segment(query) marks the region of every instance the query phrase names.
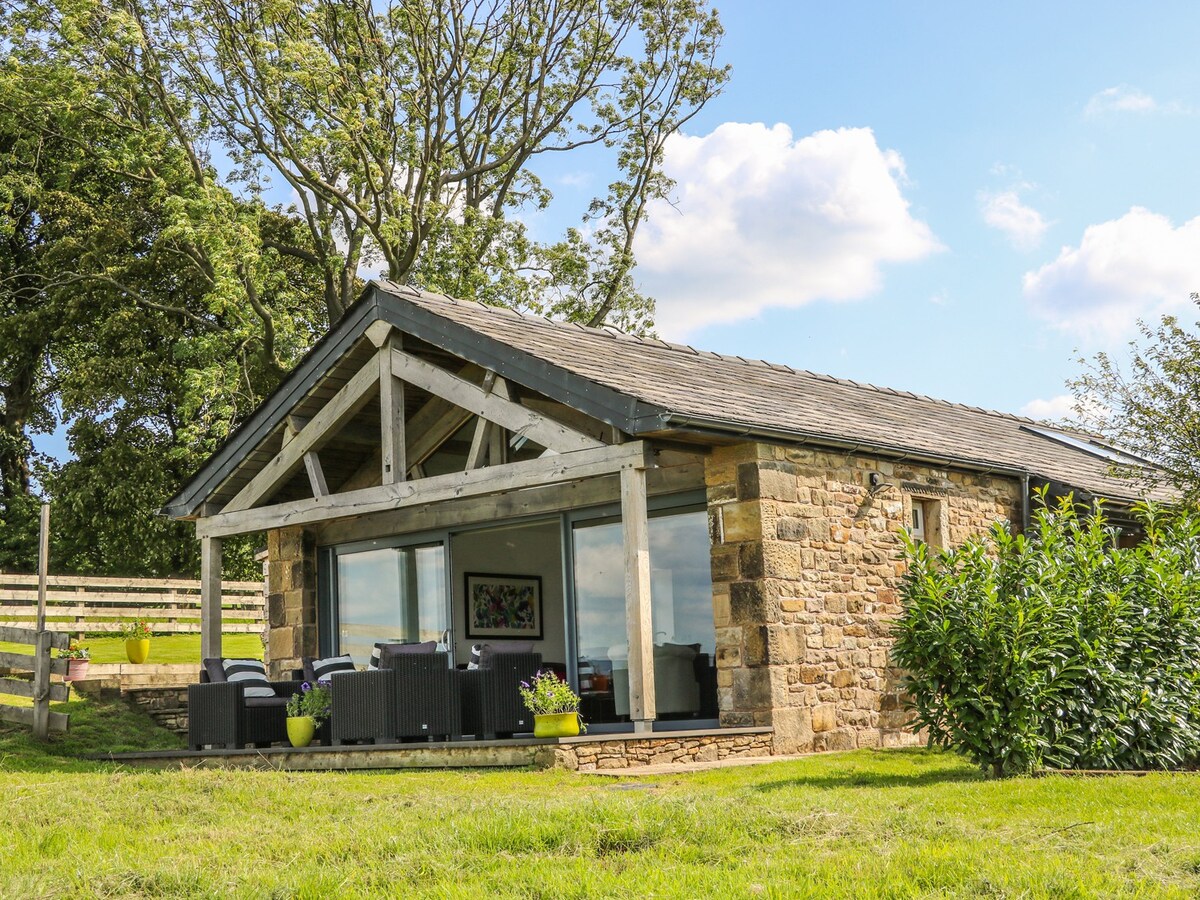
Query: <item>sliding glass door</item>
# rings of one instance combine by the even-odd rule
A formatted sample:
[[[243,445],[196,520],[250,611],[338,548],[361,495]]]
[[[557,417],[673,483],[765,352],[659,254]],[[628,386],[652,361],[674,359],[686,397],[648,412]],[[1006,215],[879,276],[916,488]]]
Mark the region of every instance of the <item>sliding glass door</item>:
[[[336,624],[338,652],[351,655],[357,664],[367,664],[376,641],[407,642],[438,640],[449,625],[448,595],[446,588],[446,554],[443,542],[340,550],[335,555]]]
[[[706,511],[699,509],[653,513],[649,521],[652,610],[657,713],[659,720],[688,720],[716,718],[715,636]],[[628,721],[629,714],[628,687],[628,644],[624,589],[624,563],[621,522],[610,518],[575,522],[571,532],[579,679],[585,718],[596,723]]]

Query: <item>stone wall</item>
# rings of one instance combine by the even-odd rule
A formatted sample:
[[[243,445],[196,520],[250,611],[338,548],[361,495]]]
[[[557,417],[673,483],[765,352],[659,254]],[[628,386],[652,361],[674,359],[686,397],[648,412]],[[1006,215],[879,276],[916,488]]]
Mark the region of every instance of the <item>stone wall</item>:
[[[673,735],[669,732],[662,732],[653,737],[631,738],[625,735],[608,739],[562,739],[551,747],[543,747],[537,763],[542,766],[580,771],[634,768],[646,766],[709,762],[733,758],[772,756],[772,736],[768,728],[750,733],[721,734],[717,733]]]
[[[302,656],[317,656],[317,573],[315,540],[302,527],[291,527],[268,531],[267,556],[268,577],[267,598],[269,637],[266,652],[270,678],[281,679],[302,666]]]
[[[158,687],[156,688],[136,688],[123,690],[123,694],[129,701],[146,712],[160,725],[180,735],[186,735],[188,728],[187,687]]]
[[[772,725],[776,753],[912,744],[920,739],[903,728],[906,722],[898,687],[900,673],[889,661],[889,624],[901,611],[896,587],[905,569],[900,534],[911,519],[913,502],[924,502],[931,543],[955,544],[1003,519],[1019,521],[1019,481],[823,451],[748,443],[714,449],[706,464],[717,644],[718,694],[723,726]],[[868,487],[871,472],[878,472],[890,486],[871,496]]]

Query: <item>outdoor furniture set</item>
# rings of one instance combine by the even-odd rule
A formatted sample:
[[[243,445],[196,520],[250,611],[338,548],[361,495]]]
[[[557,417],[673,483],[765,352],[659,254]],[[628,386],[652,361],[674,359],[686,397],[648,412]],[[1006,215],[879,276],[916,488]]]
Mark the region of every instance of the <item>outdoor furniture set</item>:
[[[477,669],[452,669],[450,654],[427,644],[383,644],[378,669],[354,670],[348,659],[329,672],[329,665],[319,666],[322,678],[328,675],[331,698],[330,718],[317,735],[335,745],[363,742],[386,744],[416,739],[460,740],[465,735],[488,740],[533,730],[533,715],[524,707],[518,689],[521,682],[530,680],[542,666],[541,653],[485,648]],[[286,701],[301,688],[302,679],[268,682],[262,664],[244,660],[205,659],[199,683],[188,686],[189,748],[199,751],[206,746],[236,749],[286,742]],[[316,684],[318,674],[313,660],[305,660],[304,679]]]

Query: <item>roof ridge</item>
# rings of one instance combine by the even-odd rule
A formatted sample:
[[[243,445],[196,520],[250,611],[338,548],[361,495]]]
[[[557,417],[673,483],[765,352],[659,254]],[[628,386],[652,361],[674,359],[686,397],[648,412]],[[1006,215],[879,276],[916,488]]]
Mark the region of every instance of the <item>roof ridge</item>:
[[[948,400],[920,393],[793,367],[789,365],[697,348],[689,344],[639,336],[625,331],[614,325],[591,326],[559,320],[532,313],[522,312],[506,307],[490,305],[471,300],[464,300],[409,285],[399,285],[381,278],[378,283],[415,293],[422,299],[464,306],[474,306],[485,312],[518,317],[526,321],[534,321],[558,328],[575,328],[614,340],[633,341],[657,349],[717,359],[753,368],[768,368],[811,377],[825,382],[933,403],[948,408],[964,410],[1030,425],[1062,427],[1049,421],[980,406]]]

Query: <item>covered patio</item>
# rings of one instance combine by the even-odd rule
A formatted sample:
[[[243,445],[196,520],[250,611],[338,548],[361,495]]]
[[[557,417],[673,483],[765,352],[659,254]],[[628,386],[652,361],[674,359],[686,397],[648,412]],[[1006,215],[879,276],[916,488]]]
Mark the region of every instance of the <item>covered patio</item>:
[[[306,659],[348,655],[362,669],[379,643],[436,643],[452,667],[465,668],[480,645],[535,652],[579,692],[591,735],[644,736],[658,730],[719,730],[715,631],[704,474],[707,445],[670,436],[630,435],[605,414],[605,404],[628,416],[629,402],[592,389],[586,403],[566,404],[538,388],[558,387],[553,373],[448,322],[422,306],[420,293],[391,286],[369,292],[172,501],[168,513],[194,521],[202,558],[202,657],[220,659],[222,542],[232,536],[266,533],[270,632],[265,656],[272,680],[295,678]]]

